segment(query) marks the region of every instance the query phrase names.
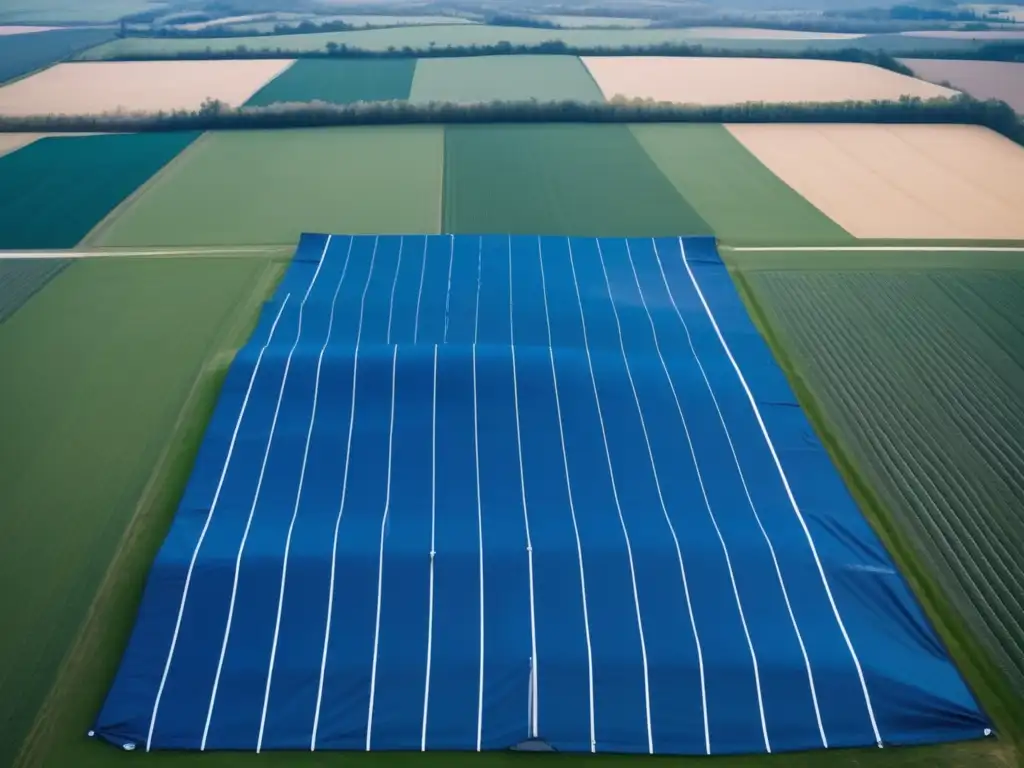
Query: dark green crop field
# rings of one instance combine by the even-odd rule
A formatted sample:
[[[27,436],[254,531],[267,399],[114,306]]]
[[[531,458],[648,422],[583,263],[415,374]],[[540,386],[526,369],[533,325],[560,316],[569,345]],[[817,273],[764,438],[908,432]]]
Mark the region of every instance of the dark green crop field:
[[[711,233],[709,226],[672,185],[638,143],[626,125],[537,125],[449,126],[445,133],[444,231],[456,233],[515,233],[590,236],[646,236]]]
[[[0,249],[73,248],[98,222],[196,138],[196,133],[154,133],[45,138],[0,158]]]
[[[280,102],[301,102],[320,101],[339,104],[367,101],[405,100],[409,98],[417,60],[411,59],[300,59],[280,75],[271,81],[249,99],[246,106],[264,106]]]
[[[67,58],[76,53],[114,38],[114,29],[69,28],[28,34],[8,35],[0,36],[0,83],[22,76]]]
[[[934,578],[953,608],[955,617],[983,647],[973,655],[992,658],[1016,702],[1017,725],[1024,694],[1024,473],[1024,259],[980,253],[959,253],[959,263],[941,255],[932,266],[921,263],[920,254],[892,254],[886,267],[856,266],[857,254],[803,253],[786,264],[757,266],[753,258],[740,268],[740,281],[815,408],[819,408],[835,439],[923,567]]]

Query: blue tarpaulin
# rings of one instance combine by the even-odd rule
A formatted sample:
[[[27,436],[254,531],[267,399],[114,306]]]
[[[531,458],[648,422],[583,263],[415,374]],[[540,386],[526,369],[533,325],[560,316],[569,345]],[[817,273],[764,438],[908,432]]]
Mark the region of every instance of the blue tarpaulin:
[[[566,751],[711,754],[926,743],[986,736],[989,724],[878,538],[863,518],[745,310],[710,238],[609,239],[485,236],[306,236],[251,338],[232,365],[173,525],[152,567],[133,633],[94,733],[118,745],[151,749],[479,750],[531,745]]]

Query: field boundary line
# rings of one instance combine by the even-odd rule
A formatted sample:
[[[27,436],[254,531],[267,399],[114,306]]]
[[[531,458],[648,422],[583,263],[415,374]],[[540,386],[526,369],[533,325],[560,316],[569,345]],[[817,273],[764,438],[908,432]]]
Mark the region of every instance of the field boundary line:
[[[198,414],[201,394],[209,380],[222,370],[225,374],[237,351],[244,345],[243,331],[249,320],[255,321],[258,310],[278,278],[280,270],[274,262],[270,261],[250,283],[248,294],[243,294],[233,314],[226,319],[224,330],[214,339],[195,377],[168,435],[164,448],[156,461],[109,563],[106,572],[70,646],[59,667],[52,684],[14,760],[13,766],[26,766],[46,763],[45,757],[53,748],[53,740],[45,737],[54,730],[54,721],[67,716],[65,699],[74,695],[77,681],[73,678],[82,674],[74,670],[99,647],[104,647],[111,640],[96,636],[112,630],[110,616],[122,598],[116,594],[115,584],[127,577],[139,590],[139,599],[151,564],[148,557],[144,574],[132,574],[132,569],[121,567],[133,550],[144,544],[145,528],[163,521],[151,519],[147,526],[145,518],[162,518],[165,510],[154,508],[160,492],[166,485],[175,454],[188,442],[183,433]],[[168,524],[173,519],[179,499],[177,494],[167,515]],[[155,551],[161,546],[166,535],[166,530],[161,535]],[[220,385],[213,383],[219,394]]]
[[[737,246],[719,245],[722,250],[741,252],[889,252],[990,252],[1024,253],[1024,246],[847,246]]]
[[[170,174],[181,158],[185,157],[198,146],[208,139],[209,132],[201,132],[196,138],[171,158],[151,176],[122,200],[88,231],[84,237],[78,242],[78,246],[93,246],[99,238],[106,233],[115,222],[143,195]]]
[[[233,248],[207,248],[197,247],[160,249],[90,250],[80,250],[0,251],[0,260],[59,260],[92,258],[145,257],[159,258],[176,257],[189,258],[230,255],[239,256],[250,256],[266,254],[275,251],[289,252],[294,250],[294,246],[282,244],[264,247],[256,245]]]
[[[687,260],[685,248],[681,237],[679,243],[683,264],[705,312],[725,353],[729,360],[746,395],[778,472],[779,477],[795,514],[805,535],[838,626],[843,636],[856,670],[862,690],[867,711],[877,745],[883,748],[883,741],[875,715],[871,697],[860,661],[831,590],[827,576],[820,560],[814,540],[795,497],[768,430],[750,388],[721,331],[714,315]]]

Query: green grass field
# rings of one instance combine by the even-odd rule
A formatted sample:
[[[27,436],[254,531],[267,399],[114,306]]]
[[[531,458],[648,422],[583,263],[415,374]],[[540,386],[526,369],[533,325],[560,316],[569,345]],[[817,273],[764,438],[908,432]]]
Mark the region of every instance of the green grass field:
[[[805,243],[822,244],[851,241],[851,236],[772,173],[721,125],[648,125],[632,125],[632,132],[645,150],[680,193],[696,210],[720,239],[727,242],[784,243]]]
[[[298,102],[321,101],[339,104],[367,101],[405,100],[409,98],[416,63],[416,59],[299,59],[280,75],[272,80],[249,99],[246,106],[264,106],[278,102]]]
[[[1019,514],[1024,497],[1024,481],[1019,470],[1024,458],[1024,325],[1019,309],[1024,305],[1024,259],[989,258],[986,253],[962,254],[960,262],[924,267],[895,253],[884,268],[861,267],[849,256],[825,271],[835,253],[803,253],[784,269],[756,265],[743,269],[743,278],[792,361],[858,468],[941,585],[962,618],[1002,668],[1007,680],[1024,699],[1024,599],[1018,586],[1024,582],[1024,521]],[[816,258],[819,269],[800,269]]]
[[[323,50],[328,42],[364,49],[382,51],[407,47],[414,49],[451,46],[492,45],[502,42],[531,45],[559,39],[570,45],[617,47],[632,45],[641,46],[665,43],[689,43],[711,48],[725,48],[735,50],[771,50],[794,51],[811,47],[830,50],[853,47],[887,50],[892,53],[907,53],[924,49],[968,50],[980,46],[979,42],[962,39],[920,39],[895,34],[869,36],[858,39],[797,40],[722,38],[699,37],[684,29],[546,29],[465,24],[455,24],[444,26],[427,25],[280,36],[187,39],[129,38],[115,40],[84,52],[79,59],[101,59],[142,54],[213,50],[232,50],[241,45],[254,50],[310,51]]]
[[[0,380],[0,510],[0,584],[0,609],[5,617],[0,646],[0,764],[9,766],[51,687],[132,518],[150,512],[139,505],[154,490],[147,485],[167,448],[174,449],[176,421],[185,416],[196,429],[193,390],[217,357],[238,344],[257,308],[248,297],[272,283],[278,267],[267,258],[147,259],[90,259],[72,264],[0,326],[0,355],[5,373]]]
[[[592,236],[631,236],[710,233],[709,227],[669,182],[624,125],[574,125],[534,124],[494,126],[451,126],[445,132],[444,231],[459,233],[521,233]]]
[[[69,259],[0,259],[0,323],[12,315],[51,280],[71,263]]]
[[[196,138],[196,133],[154,133],[45,138],[0,158],[0,249],[72,248],[108,213]]]
[[[303,231],[359,233],[419,233],[440,231],[443,135],[441,127],[400,126],[339,129],[314,129],[207,133],[165,173],[155,178],[145,189],[88,237],[89,244],[110,247],[263,244],[294,244]]]
[[[540,101],[604,101],[603,95],[589,72],[577,56],[516,55],[469,58],[428,58],[419,60],[416,64],[410,100],[414,102],[455,102],[526,101],[532,99]]]

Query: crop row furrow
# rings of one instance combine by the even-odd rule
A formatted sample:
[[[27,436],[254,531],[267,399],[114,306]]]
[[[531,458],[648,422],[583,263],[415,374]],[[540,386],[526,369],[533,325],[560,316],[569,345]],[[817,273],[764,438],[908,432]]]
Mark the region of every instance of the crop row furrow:
[[[972,309],[987,309],[1015,331],[1017,341],[1024,341],[1024,317],[1020,311],[1020,303],[1024,290],[1024,273],[1016,277],[1008,275],[1004,272],[992,271],[978,274],[976,278],[972,280],[953,278],[945,275],[937,276],[945,284],[951,284],[962,289],[970,298]],[[1015,352],[1022,351],[1014,347]]]
[[[964,477],[960,478],[961,482],[950,484],[944,481],[959,473],[959,468],[937,452],[931,450],[926,436],[913,441],[916,449],[907,453],[912,462],[900,479],[905,484],[919,487],[930,505],[938,509],[945,508],[951,513],[947,503],[952,501],[964,509],[985,510],[984,499],[964,497],[961,493]],[[906,410],[889,408],[890,402],[883,398],[875,398],[870,395],[891,387],[892,381],[887,384],[877,373],[885,369],[870,365],[870,360],[858,360],[862,369],[872,369],[870,376],[874,380],[868,388],[869,396],[865,399],[863,391],[848,393],[849,402],[858,403],[868,400],[873,401],[872,413],[860,413],[866,423],[871,423],[877,416],[900,424],[902,433],[913,439],[923,434],[923,425],[911,408]],[[844,327],[835,326],[827,316],[815,319],[840,339],[844,359],[840,363],[835,356],[825,353],[822,363],[840,369],[838,373],[842,380],[856,380],[856,372],[843,368],[856,357],[850,354],[852,350],[864,351],[858,333],[852,338],[843,338]],[[991,541],[982,536],[976,540],[988,545],[979,549],[988,549],[987,556],[995,556],[1000,564],[1012,559],[1008,549],[999,540]],[[943,480],[936,484],[933,474],[938,466],[942,472],[935,474]],[[925,461],[920,463],[913,461],[920,453]],[[899,369],[893,365],[887,372],[894,373]]]
[[[837,402],[857,407],[856,423],[862,428],[869,427],[875,456],[884,456],[883,465],[891,479],[890,491],[895,491],[913,511],[913,517],[933,525],[938,521],[949,525],[941,533],[943,556],[952,558],[961,571],[973,571],[976,578],[970,578],[969,591],[989,604],[992,585],[991,575],[979,572],[980,564],[997,567],[1000,572],[1007,572],[1001,557],[992,560],[993,537],[986,535],[992,525],[978,525],[971,513],[986,509],[985,501],[975,498],[973,503],[959,498],[952,507],[949,502],[957,486],[967,482],[962,476],[950,484],[951,476],[944,472],[936,474],[942,487],[931,482],[931,490],[920,488],[909,494],[904,491],[918,485],[914,478],[931,477],[920,464],[911,471],[903,467],[902,454],[914,455],[913,446],[894,446],[889,437],[889,433],[901,435],[905,439],[911,431],[905,418],[900,418],[899,432],[887,427],[884,419],[879,426],[875,423],[879,408],[888,405],[886,394],[892,392],[894,383],[905,386],[907,381],[895,382],[884,377],[878,378],[874,373],[888,367],[877,365],[877,354],[865,355],[860,339],[877,337],[879,329],[885,339],[885,326],[872,328],[879,323],[877,311],[863,302],[855,302],[843,316],[843,325],[837,327],[831,321],[835,314],[828,304],[817,303],[807,297],[827,297],[822,285],[797,285],[797,291],[779,291],[775,280],[768,278],[769,288],[785,294],[777,305],[814,310],[811,316],[792,317],[792,312],[786,312],[785,324],[804,349],[816,345],[802,332],[806,329],[812,336],[819,330],[827,330],[824,337],[838,340],[834,348],[842,354],[827,354],[826,378],[837,392]],[[963,547],[966,539],[972,543],[970,556],[965,558],[954,552],[953,545]],[[1018,602],[1015,594],[1005,593],[999,607],[1005,609]],[[847,383],[860,379],[867,385],[859,391],[852,390]],[[833,349],[815,349],[815,362],[826,363],[822,353]],[[961,512],[976,524],[966,527]],[[881,357],[899,358],[896,349]],[[788,287],[796,281],[785,276],[782,281]],[[929,505],[941,511],[941,515],[932,515]],[[988,547],[977,545],[977,537],[985,541]],[[922,506],[920,497],[923,493],[929,502]],[[1019,623],[1015,621],[1017,637],[1021,637]],[[1019,579],[1011,577],[1007,583],[1014,584]],[[853,295],[863,298],[863,293],[854,291]],[[900,414],[888,414],[891,421]]]
[[[914,406],[925,412],[938,409],[957,427],[946,436],[953,441],[968,441],[975,461],[967,461],[1001,475],[1000,482],[1021,492],[1020,481],[1013,471],[1022,451],[1015,434],[1024,434],[1024,425],[1015,408],[1003,402],[1013,399],[1007,392],[987,387],[983,377],[958,364],[948,345],[936,344],[924,332],[930,325],[909,320],[902,308],[908,303],[905,296],[890,297],[888,302],[880,301],[887,294],[884,286],[870,285],[867,315],[875,325],[869,333],[878,341],[875,345],[878,358],[894,362],[890,364],[896,374],[896,361],[911,368],[910,391],[916,391]],[[935,400],[927,408],[922,402],[928,394]],[[988,389],[975,397],[975,389]],[[986,424],[986,429],[977,429],[977,424]]]
[[[1013,490],[1013,496],[1018,499],[1024,498],[1024,485],[1015,469],[1024,453],[1017,436],[1024,435],[1024,423],[1008,393],[986,383],[984,360],[971,370],[959,363],[959,358],[947,344],[935,344],[924,329],[937,327],[938,318],[928,318],[929,323],[915,323],[902,312],[879,306],[874,309],[881,315],[892,318],[890,327],[903,327],[907,344],[898,345],[898,355],[889,355],[894,359],[899,359],[916,373],[919,391],[930,393],[945,415],[957,428],[949,434],[958,441],[965,441],[970,450],[962,456],[965,464],[972,464],[1000,476],[1000,483]],[[904,307],[903,297],[896,296],[893,307]],[[945,338],[949,329],[939,329]],[[875,293],[880,296],[886,292],[882,290]]]
[[[766,302],[772,309],[798,307],[803,313],[786,312],[785,325],[801,350],[807,379],[813,383],[821,372],[823,349],[834,351],[846,366],[836,366],[832,359],[824,377],[830,386],[816,386],[835,425],[844,427],[847,445],[861,455],[864,472],[890,501],[892,511],[914,535],[915,548],[929,553],[925,559],[948,591],[955,606],[978,633],[1019,690],[1024,690],[1024,656],[1021,652],[1019,627],[1015,633],[1007,623],[1015,624],[1010,606],[991,590],[994,582],[1017,584],[1020,578],[1002,579],[990,558],[979,557],[973,547],[965,546],[972,537],[962,526],[965,521],[936,505],[941,514],[927,508],[921,513],[920,490],[906,483],[915,476],[900,465],[899,454],[913,451],[904,430],[897,431],[875,414],[878,402],[887,403],[889,397],[914,404],[914,398],[900,397],[906,385],[889,379],[893,372],[885,371],[884,384],[865,383],[868,399],[848,386],[850,380],[863,379],[882,360],[890,360],[901,355],[899,344],[882,344],[892,338],[884,324],[880,327],[864,295],[872,293],[870,282],[852,275],[844,280],[846,290],[838,290],[835,273],[816,280],[788,274],[767,282],[780,296],[778,302]],[[820,333],[822,316],[834,316],[838,305],[842,310],[842,320],[856,337],[870,336],[879,343],[868,358],[856,351],[857,344],[838,342],[827,333]],[[980,536],[996,540],[1007,527],[1006,519],[978,531]],[[983,485],[992,479],[973,476],[966,481]],[[961,510],[959,504],[952,508],[968,517],[978,508]],[[854,404],[859,414],[849,418]],[[905,310],[901,304],[887,312]],[[950,480],[938,474],[939,483]],[[931,438],[942,440],[941,433]]]
[[[925,543],[915,539],[916,548],[930,553],[927,560],[936,571],[961,613],[975,617],[975,626],[980,619],[982,627],[988,627],[991,634],[987,644],[1004,667],[1024,684],[1024,660],[1014,658],[1021,633],[1020,624],[1005,613],[1005,606],[998,600],[991,599],[986,588],[992,576],[983,572],[974,559],[962,560],[949,546],[951,541],[963,540],[963,533],[949,522],[957,519],[955,515],[922,513],[918,509],[918,494],[903,481],[908,475],[913,476],[913,470],[891,471],[892,467],[902,464],[900,451],[894,448],[884,429],[878,430],[868,421],[865,430],[873,455],[882,456],[883,479],[871,472],[878,486],[888,489],[896,501],[892,511],[898,512],[902,500],[904,510],[900,516],[904,527],[925,538]],[[846,397],[841,385],[837,396]],[[846,380],[838,377],[837,382]]]
[[[895,390],[918,393],[907,403],[906,413],[924,413],[922,428],[930,428],[931,438],[925,435],[923,443],[942,446],[937,461],[943,471],[959,475],[958,482],[953,485],[953,491],[963,491],[974,496],[969,501],[975,509],[988,510],[990,500],[976,497],[973,484],[966,482],[966,473],[961,458],[968,459],[967,463],[982,467],[993,465],[993,460],[970,462],[974,452],[968,449],[966,456],[950,451],[950,445],[959,443],[964,447],[964,424],[956,425],[951,430],[945,418],[957,412],[949,403],[929,401],[928,395],[927,380],[920,371],[907,371],[907,365],[913,360],[907,345],[892,344],[893,335],[890,331],[896,321],[892,319],[893,307],[871,302],[865,315],[866,333],[857,333],[858,339],[880,337],[890,344],[888,349],[879,342],[873,356],[859,361],[861,366],[872,371],[883,371],[890,379],[884,388],[875,389],[879,394]],[[943,421],[931,420],[926,417],[929,412],[943,413]],[[892,361],[888,366],[878,367],[876,358]],[[879,397],[878,402],[885,404],[889,398]],[[873,286],[870,295],[877,296],[878,290]],[[848,350],[851,344],[849,340],[843,346]],[[940,357],[943,353],[937,350],[933,354]],[[942,425],[948,428],[936,434]],[[1002,458],[996,457],[994,461],[998,464]],[[839,333],[849,328],[848,323]],[[967,422],[968,431],[972,422]],[[907,329],[908,334],[915,329]]]
[[[855,356],[855,352],[861,352],[861,339],[865,334],[857,333],[842,343],[843,354],[837,365],[834,361],[833,367],[841,367],[835,378],[844,382],[856,379],[859,373],[873,380],[880,369],[876,366],[865,365],[863,354]],[[833,334],[842,338],[842,330],[834,329],[829,313],[824,313],[809,319],[817,327],[828,328]],[[891,383],[881,381],[870,388],[872,394],[891,390]],[[887,399],[883,397],[871,397],[875,402],[871,414],[877,413],[878,409]],[[847,393],[844,402],[852,402],[863,398],[863,393]],[[849,323],[848,328],[859,328],[858,323]],[[939,495],[940,500],[948,499],[948,493]],[[800,327],[803,323],[797,321],[796,326]],[[866,414],[865,419],[874,417]],[[841,364],[851,364],[846,367]]]

